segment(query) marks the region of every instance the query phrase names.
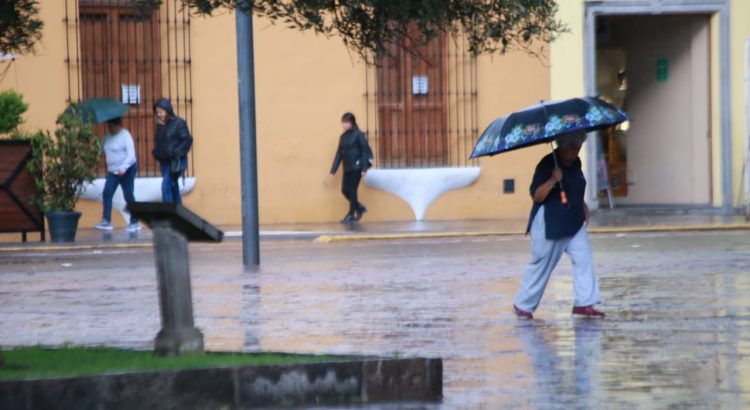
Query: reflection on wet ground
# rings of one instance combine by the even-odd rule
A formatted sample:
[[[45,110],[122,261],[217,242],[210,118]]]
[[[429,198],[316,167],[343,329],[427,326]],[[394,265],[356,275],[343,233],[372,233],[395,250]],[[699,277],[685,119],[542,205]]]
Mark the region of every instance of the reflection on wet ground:
[[[238,243],[192,246],[193,282],[197,325],[203,329],[208,347],[214,350],[256,350],[437,356],[445,358],[445,401],[437,408],[738,408],[750,406],[750,232],[601,235],[592,236],[607,318],[601,321],[570,318],[572,287],[569,262],[564,261],[550,285],[536,320],[518,321],[509,310],[528,252],[529,242],[523,237],[458,238],[318,244],[298,241],[265,242],[263,267],[254,273],[242,271]],[[0,344],[102,344],[147,348],[160,326],[152,254],[147,248],[106,250],[45,253],[33,251],[0,254]]]

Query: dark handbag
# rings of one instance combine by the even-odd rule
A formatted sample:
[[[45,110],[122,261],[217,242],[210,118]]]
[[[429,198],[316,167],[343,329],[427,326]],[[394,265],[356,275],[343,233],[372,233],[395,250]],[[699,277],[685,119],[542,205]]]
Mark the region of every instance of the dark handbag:
[[[170,167],[169,171],[171,175],[180,175],[183,171],[181,164],[181,160],[178,158],[173,158],[170,163]]]

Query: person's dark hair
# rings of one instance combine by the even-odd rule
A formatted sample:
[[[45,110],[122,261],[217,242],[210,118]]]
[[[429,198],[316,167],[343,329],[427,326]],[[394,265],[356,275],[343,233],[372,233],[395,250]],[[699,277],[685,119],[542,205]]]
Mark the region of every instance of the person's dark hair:
[[[107,124],[118,126],[122,126],[123,122],[122,117],[116,117],[118,118],[114,118],[107,121]]]
[[[358,127],[355,116],[350,112],[346,112],[342,117],[341,121],[344,122],[348,122],[352,124],[353,129],[358,129]]]
[[[170,100],[166,98],[159,98],[153,105],[153,110],[151,110],[155,113],[157,108],[160,108],[166,111],[168,117],[174,117],[175,115],[174,110],[172,104]]]

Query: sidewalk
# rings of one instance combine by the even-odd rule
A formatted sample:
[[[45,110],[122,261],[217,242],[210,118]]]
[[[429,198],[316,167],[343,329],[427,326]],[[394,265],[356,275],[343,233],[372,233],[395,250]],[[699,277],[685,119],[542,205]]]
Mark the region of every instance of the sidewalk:
[[[750,230],[750,226],[741,215],[722,216],[717,210],[637,208],[602,210],[593,213],[588,232],[598,233],[667,232],[725,230]],[[338,232],[322,234],[316,238],[316,242],[337,242],[341,241],[408,238],[497,236],[524,235],[526,227],[527,219],[440,221],[384,223],[363,224],[349,228],[339,227]]]
[[[465,220],[461,221],[427,221],[369,222],[365,219],[362,223],[347,225],[338,223],[270,224],[261,226],[261,240],[302,240],[323,243],[363,240],[418,238],[524,235],[526,219]],[[718,211],[709,209],[626,208],[628,209],[602,210],[593,213],[589,229],[591,233],[675,232],[684,231],[703,231],[750,230],[750,226],[741,215],[722,216]],[[58,250],[95,248],[150,247],[152,237],[150,231],[146,227],[138,234],[127,234],[121,229],[103,231],[87,228],[79,230],[75,244],[61,244],[41,243],[31,240],[25,243],[7,241],[0,243],[0,251],[31,249],[54,249]],[[241,226],[221,226],[228,241],[241,239]]]

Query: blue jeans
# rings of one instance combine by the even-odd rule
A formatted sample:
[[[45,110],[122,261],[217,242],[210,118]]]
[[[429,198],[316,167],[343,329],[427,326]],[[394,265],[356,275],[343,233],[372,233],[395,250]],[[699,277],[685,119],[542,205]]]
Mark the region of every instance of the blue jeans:
[[[121,186],[126,203],[131,204],[129,203],[135,202],[134,193],[134,183],[137,171],[137,164],[133,164],[121,177],[109,171],[106,176],[103,194],[103,219],[111,223],[112,204],[112,200],[118,186]],[[132,224],[137,222],[137,218],[131,215],[130,223]]]
[[[181,172],[178,174],[170,174],[170,161],[160,161],[160,167],[163,178],[161,187],[162,191],[162,198],[163,202],[181,204],[182,202],[181,196],[178,183],[180,177],[182,177],[188,166],[188,161],[186,157],[181,160]]]

